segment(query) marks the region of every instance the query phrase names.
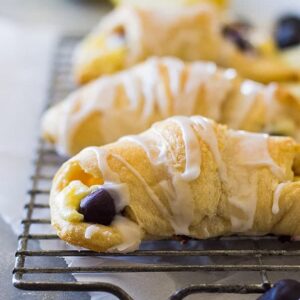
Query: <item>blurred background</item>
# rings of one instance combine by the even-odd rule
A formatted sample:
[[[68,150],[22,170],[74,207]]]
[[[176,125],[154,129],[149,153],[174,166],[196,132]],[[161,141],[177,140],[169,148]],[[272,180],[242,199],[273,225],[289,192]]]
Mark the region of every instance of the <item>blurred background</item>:
[[[3,18],[16,21],[29,26],[33,26],[53,28],[65,31],[86,31],[98,22],[100,17],[107,12],[113,7],[109,1],[101,0],[28,0],[24,1],[20,0],[0,0],[0,20]],[[300,12],[300,5],[299,0],[231,0],[212,0],[223,5],[228,4],[233,12],[254,22],[266,26],[277,16],[286,12],[296,11]],[[123,2],[134,3],[139,3],[139,5],[177,5],[186,2],[195,2],[198,0],[162,0],[158,1],[144,0],[123,0]]]
[[[111,9],[113,5],[108,1],[98,0],[28,0],[24,1],[20,0],[0,0],[0,19],[3,18],[20,22],[29,26],[39,26],[66,31],[86,31],[96,24],[100,17]]]

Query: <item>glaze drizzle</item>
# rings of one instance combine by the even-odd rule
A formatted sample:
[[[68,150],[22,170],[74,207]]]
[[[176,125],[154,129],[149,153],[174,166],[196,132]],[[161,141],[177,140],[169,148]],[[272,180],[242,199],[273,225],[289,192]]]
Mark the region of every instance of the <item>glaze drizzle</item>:
[[[61,108],[62,122],[57,134],[57,147],[64,153],[68,153],[77,129],[95,112],[101,112],[100,124],[101,138],[105,144],[116,140],[122,136],[142,132],[155,122],[173,115],[192,115],[196,112],[220,122],[222,115],[222,107],[234,90],[241,95],[241,103],[245,97],[236,82],[238,77],[235,71],[230,69],[224,70],[217,68],[214,63],[198,62],[186,64],[178,59],[169,57],[161,58],[154,57],[131,69],[114,75],[103,77],[71,94],[64,102]],[[123,104],[118,103],[121,99],[125,100]],[[254,95],[258,92],[253,90]]]
[[[159,123],[154,124],[150,131],[152,135],[142,135],[123,137],[121,141],[127,140],[134,143],[143,148],[154,168],[164,166],[168,171],[168,178],[158,183],[167,199],[170,207],[171,213],[166,208],[152,189],[146,183],[142,176],[122,158],[118,158],[138,179],[144,187],[147,193],[163,216],[170,222],[176,234],[187,234],[194,218],[194,201],[190,183],[201,175],[201,154],[200,139],[206,143],[214,157],[222,185],[232,208],[231,216],[232,232],[246,232],[251,230],[254,221],[257,199],[257,174],[256,169],[265,167],[269,169],[276,178],[283,181],[285,174],[281,167],[276,164],[269,153],[268,144],[268,136],[264,134],[256,134],[239,131],[228,130],[225,144],[221,153],[213,121],[199,116],[192,117],[173,117],[168,120],[174,123],[180,130],[183,141],[185,157],[185,166],[184,171],[180,173],[175,167],[178,162],[171,143],[165,138]],[[223,156],[223,152],[227,152],[227,156]]]

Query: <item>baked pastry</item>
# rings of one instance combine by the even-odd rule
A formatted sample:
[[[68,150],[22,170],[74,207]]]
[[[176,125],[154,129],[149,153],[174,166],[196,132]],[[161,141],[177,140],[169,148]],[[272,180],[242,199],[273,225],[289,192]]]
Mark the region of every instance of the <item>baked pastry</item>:
[[[187,61],[202,60],[211,60],[224,67],[233,67],[242,75],[247,78],[262,82],[279,81],[298,81],[300,67],[281,56],[281,51],[270,50],[270,37],[266,37],[263,41],[252,38],[259,30],[255,29],[253,34],[244,34],[245,30],[240,30],[235,26],[224,21],[218,10],[208,4],[203,3],[196,5],[178,8],[158,9],[142,8],[127,6],[120,6],[102,20],[95,30],[90,33],[76,49],[74,59],[74,72],[78,83],[85,83],[107,73],[112,73],[127,68],[144,60],[150,56],[175,56]]]
[[[116,8],[101,21],[94,31],[89,34],[78,47],[75,52],[74,59],[74,71],[77,81],[81,83],[85,83],[102,75],[108,73],[112,73],[129,67],[153,55],[160,56],[167,55],[176,56],[183,59],[192,60],[203,59],[212,60],[217,56],[219,41],[218,30],[214,8],[205,4],[188,7],[176,8],[169,8],[168,11],[160,9],[141,8],[130,6],[120,6]]]
[[[112,3],[116,5],[133,5],[143,7],[154,7],[164,9],[171,7],[177,6],[181,7],[183,6],[199,4],[199,3],[204,2],[212,3],[221,9],[227,8],[228,4],[228,0],[174,0],[170,1],[166,0],[167,1],[161,0],[156,1],[150,0],[111,0]]]
[[[185,63],[175,58],[150,58],[146,62],[120,73],[98,79],[71,94],[66,100],[50,109],[44,116],[42,126],[45,139],[55,144],[59,152],[67,154],[74,154],[88,146],[98,146],[112,142],[124,135],[139,133],[147,129],[155,122],[174,115],[190,115],[197,114],[205,116],[226,124],[233,129],[242,129],[251,131],[293,136],[300,140],[300,105],[295,98],[283,89],[274,84],[266,86],[247,80],[242,80],[233,69],[218,69],[214,63],[201,62]]]
[[[229,66],[234,68],[238,68],[239,72],[248,78],[263,82],[277,81],[288,82],[299,82],[300,66],[298,62],[300,57],[300,18],[292,15],[284,15],[276,21],[273,27],[269,32],[245,22],[230,20],[224,22],[222,32],[224,37],[232,41],[240,51],[230,51],[223,63],[223,66]]]
[[[211,120],[198,116],[189,117],[177,116],[155,124],[148,130],[140,135],[126,136],[114,143],[101,147],[90,147],[85,149],[64,164],[54,178],[50,198],[51,216],[52,224],[61,238],[69,243],[97,251],[114,251],[127,252],[137,250],[142,240],[171,238],[175,235],[183,235],[193,238],[199,239],[236,234],[254,234],[258,235],[270,233],[278,235],[300,236],[299,214],[300,210],[300,184],[298,171],[300,147],[291,137],[274,137],[266,135],[232,130]]]

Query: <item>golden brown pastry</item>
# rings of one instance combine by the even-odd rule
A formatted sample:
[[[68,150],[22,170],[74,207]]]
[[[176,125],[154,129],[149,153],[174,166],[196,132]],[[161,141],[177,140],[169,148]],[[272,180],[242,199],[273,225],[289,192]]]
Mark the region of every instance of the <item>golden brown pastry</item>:
[[[218,28],[215,23],[214,7],[204,4],[183,8],[170,8],[170,10],[141,8],[130,6],[121,6],[117,8],[100,22],[96,29],[84,39],[75,52],[74,61],[74,66],[75,76],[80,83],[84,83],[96,78],[103,74],[115,72],[129,67],[153,55],[159,56],[168,55],[176,56],[184,59],[193,60],[201,58],[211,60],[217,55],[218,50],[216,47],[220,42],[218,34]]]
[[[211,60],[224,67],[233,67],[244,77],[263,82],[278,81],[294,81],[299,79],[299,69],[294,62],[290,63],[280,52],[270,46],[269,36],[263,42],[253,39],[242,33],[234,27],[225,23],[217,10],[212,6],[204,3],[188,7],[161,9],[141,8],[130,6],[119,6],[110,14],[101,21],[95,30],[90,33],[77,48],[74,59],[74,72],[78,82],[85,83],[102,75],[122,70],[138,63],[151,56],[175,56],[187,61],[202,60]]]
[[[187,117],[177,116],[155,124],[147,131],[139,135],[125,137],[114,143],[101,147],[91,147],[85,149],[62,166],[54,178],[50,200],[52,224],[61,238],[69,243],[97,251],[126,252],[137,250],[144,239],[159,239],[170,238],[174,235],[185,235],[192,238],[202,239],[233,234],[254,234],[258,235],[270,233],[279,235],[300,236],[300,181],[295,167],[299,162],[300,146],[290,137],[272,137],[267,135],[231,130],[208,119],[199,116]]]
[[[111,0],[112,3],[116,5],[131,5],[143,7],[154,7],[162,9],[167,9],[170,7],[181,7],[189,5],[193,5],[205,2],[211,3],[222,9],[226,8],[228,5],[228,0],[174,0],[170,1],[166,0],[167,1],[161,0],[130,0]]]
[[[268,132],[273,134],[290,135],[300,140],[300,105],[295,98],[276,84],[264,85],[248,80],[242,80],[233,69],[220,69],[213,63],[202,62],[184,63],[177,58],[152,58],[141,64],[123,72],[101,78],[72,93],[67,99],[50,109],[43,118],[43,135],[45,139],[55,144],[59,151],[68,154],[74,154],[88,146],[101,145],[112,142],[124,135],[139,133],[147,129],[155,122],[174,115],[190,115],[197,114],[205,116],[226,124],[235,129],[242,129],[255,132]]]

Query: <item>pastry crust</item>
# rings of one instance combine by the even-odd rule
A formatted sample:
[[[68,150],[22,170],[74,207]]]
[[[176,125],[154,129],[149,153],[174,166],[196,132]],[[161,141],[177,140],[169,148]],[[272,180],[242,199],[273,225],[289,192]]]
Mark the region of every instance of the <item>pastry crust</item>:
[[[74,60],[74,71],[76,80],[81,83],[85,83],[104,74],[113,72],[130,67],[144,60],[150,56],[162,56],[166,55],[173,56],[188,60],[204,59],[209,60],[213,60],[217,55],[220,38],[218,34],[218,28],[215,23],[214,8],[207,4],[203,4],[184,8],[170,8],[172,12],[167,12],[163,10],[157,10],[126,6],[121,6],[117,8],[109,15],[101,21],[96,29],[80,44],[75,53]],[[124,51],[120,63],[116,65],[115,61],[120,59],[120,55],[116,55],[112,59],[102,60],[108,55],[116,50],[122,48]],[[106,43],[105,41],[120,35],[123,39],[124,45]],[[106,72],[106,65],[114,65],[115,68]],[[94,42],[103,38],[105,46],[103,51],[103,44]]]
[[[241,129],[256,132],[268,132],[273,134],[288,135],[300,140],[300,106],[296,98],[283,88],[276,84],[264,85],[247,80],[243,80],[233,69],[219,69],[214,63],[202,62],[185,63],[177,58],[166,57],[164,58],[151,58],[137,66],[114,75],[103,77],[89,84],[74,92],[61,103],[50,109],[43,118],[42,130],[44,138],[55,145],[59,151],[68,154],[75,154],[85,147],[93,145],[101,145],[112,142],[124,135],[139,133],[147,129],[155,122],[174,115],[188,115],[199,114],[213,119],[235,129]]]
[[[257,51],[243,51],[232,42],[223,36],[222,32],[224,24],[218,10],[207,4],[191,5],[191,7],[173,8],[166,10],[140,8],[127,6],[120,6],[100,22],[97,28],[88,35],[77,48],[74,58],[74,71],[76,79],[79,83],[86,83],[104,74],[111,73],[130,67],[144,60],[150,56],[175,56],[186,61],[205,60],[211,60],[223,67],[231,67],[237,69],[240,74],[247,78],[262,82],[281,81],[298,81],[300,77],[300,69],[293,63],[289,63],[281,53]]]
[[[61,238],[69,243],[97,251],[118,251],[127,252],[137,249],[141,241],[150,237],[154,239],[170,238],[176,233],[199,239],[234,234],[264,234],[269,233],[296,236],[300,235],[299,213],[300,209],[300,184],[293,170],[300,152],[300,147],[293,139],[286,137],[271,137],[264,135],[231,130],[210,120],[197,116],[195,117],[174,117],[153,125],[151,129],[137,136],[125,137],[115,143],[100,147],[87,148],[64,164],[53,179],[50,201],[52,224]],[[119,213],[123,221],[127,221],[139,232],[133,236],[130,232],[122,230],[124,223],[113,223],[107,226],[70,221],[65,215],[66,208],[65,204],[69,196],[66,191],[74,181],[89,186],[105,187],[107,180],[111,183],[125,185],[128,190],[129,199],[123,211]],[[79,207],[73,207],[74,213]]]

